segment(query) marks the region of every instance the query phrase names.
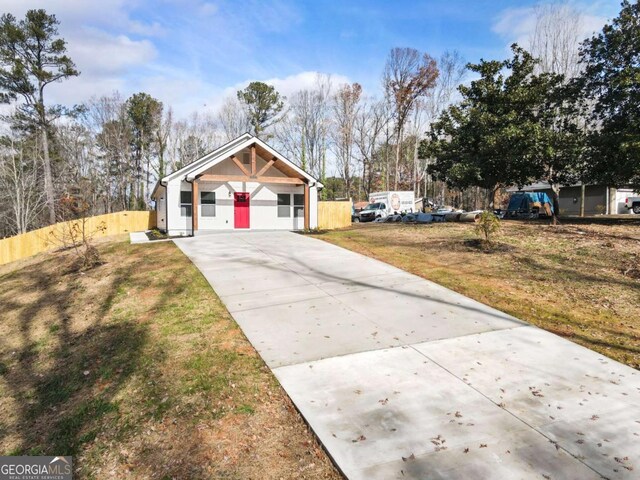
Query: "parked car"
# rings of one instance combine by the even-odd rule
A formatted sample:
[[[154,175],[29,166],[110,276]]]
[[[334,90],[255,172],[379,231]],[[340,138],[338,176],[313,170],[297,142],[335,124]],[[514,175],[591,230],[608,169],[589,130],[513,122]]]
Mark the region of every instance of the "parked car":
[[[358,213],[352,205],[351,212],[351,219],[352,223],[358,223],[360,222],[359,211]]]
[[[640,214],[640,196],[635,196],[637,197],[627,197],[625,201],[625,208],[632,211],[632,212],[636,214]]]
[[[379,218],[383,219],[387,217],[389,213],[386,204],[381,202],[377,202],[375,203],[371,203],[364,208],[359,214],[360,222],[366,222],[373,221]]]

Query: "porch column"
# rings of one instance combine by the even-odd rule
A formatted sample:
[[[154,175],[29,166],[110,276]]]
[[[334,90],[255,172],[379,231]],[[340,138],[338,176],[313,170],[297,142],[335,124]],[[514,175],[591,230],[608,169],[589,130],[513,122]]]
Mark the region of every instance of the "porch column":
[[[310,227],[310,215],[309,217],[310,193],[309,184],[307,181],[304,185],[304,229],[309,231]]]
[[[198,229],[198,207],[199,201],[198,194],[199,196],[198,187],[198,180],[194,179],[192,183],[192,230],[194,234]]]

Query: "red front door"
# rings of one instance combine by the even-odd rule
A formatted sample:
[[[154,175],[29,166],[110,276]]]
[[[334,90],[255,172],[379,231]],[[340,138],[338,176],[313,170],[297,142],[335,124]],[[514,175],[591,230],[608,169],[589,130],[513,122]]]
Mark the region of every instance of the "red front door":
[[[234,228],[249,228],[250,224],[250,197],[249,193],[234,193]]]

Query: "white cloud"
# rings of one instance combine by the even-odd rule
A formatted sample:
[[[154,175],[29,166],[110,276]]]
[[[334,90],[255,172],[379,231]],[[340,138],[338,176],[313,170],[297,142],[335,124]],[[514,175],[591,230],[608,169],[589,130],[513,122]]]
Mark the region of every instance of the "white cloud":
[[[74,33],[68,37],[68,48],[69,54],[81,71],[86,72],[90,75],[118,74],[123,73],[130,67],[145,65],[156,58],[157,52],[153,44],[147,40],[133,40],[125,35],[112,35],[96,29],[86,28]]]
[[[317,85],[317,79],[320,72],[310,71],[305,71],[282,78],[273,78],[265,80],[265,83],[272,85],[276,88],[276,90],[286,97],[290,96],[297,91],[307,89],[314,89]],[[348,83],[351,83],[348,77],[338,74],[331,74],[330,77],[332,86],[336,86]]]
[[[66,34],[80,27],[88,25],[96,27],[114,28],[123,30],[127,33],[132,33],[144,35],[159,35],[165,32],[158,22],[147,24],[131,19],[130,12],[139,2],[135,0],[101,0],[97,1],[81,0],[38,0],[3,0],[3,11],[12,13],[18,18],[23,17],[27,10],[32,9],[45,8],[48,13],[55,14],[61,24],[60,29],[61,33]]]
[[[515,42],[524,47],[528,46],[536,25],[536,6],[509,8],[502,11],[496,18],[492,26],[492,31],[498,34],[510,44]],[[564,6],[580,13],[579,24],[580,29],[578,33],[581,38],[588,38],[603,27],[613,13],[609,5],[602,5],[595,3],[588,5],[583,5],[577,2],[556,2],[549,5]],[[547,3],[541,3],[537,5],[547,5]]]
[[[141,69],[148,68],[157,56],[157,50],[149,40],[133,40],[125,35],[112,35],[100,30],[85,28],[74,32],[67,36],[68,44],[68,53],[81,73],[78,77],[74,77],[52,85],[49,90],[51,101],[69,105],[81,103],[93,96],[107,95],[117,90],[125,94],[129,93],[132,85],[129,78]]]
[[[278,92],[285,97],[289,97],[297,91],[307,89],[312,89],[316,87],[318,76],[322,73],[314,71],[304,71],[281,78],[276,77],[265,79],[258,79],[246,80],[226,88],[222,92],[222,99],[226,98],[229,96],[235,96],[237,91],[245,88],[252,81],[258,80],[275,87]],[[340,74],[330,74],[331,82],[333,86],[337,86],[351,82],[349,78]]]
[[[215,92],[220,92],[219,88],[186,72],[176,72],[168,74],[149,76],[140,79],[137,90],[146,92],[163,102],[164,106],[173,108],[174,114],[177,119],[186,118],[194,112],[210,111],[215,110],[220,103]]]
[[[509,43],[515,42],[522,45],[527,44],[529,39],[535,28],[535,15],[533,7],[526,7],[522,8],[510,8],[501,12],[492,27],[492,31],[509,41]]]

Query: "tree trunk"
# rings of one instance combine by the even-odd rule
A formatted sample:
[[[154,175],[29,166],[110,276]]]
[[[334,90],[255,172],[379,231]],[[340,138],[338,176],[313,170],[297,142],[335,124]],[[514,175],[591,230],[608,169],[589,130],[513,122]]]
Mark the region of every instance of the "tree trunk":
[[[46,125],[42,125],[42,133],[44,168],[44,186],[46,199],[46,203],[49,215],[49,220],[50,224],[56,223],[55,201],[51,166],[48,145],[48,135]]]
[[[414,141],[413,158],[414,170],[413,189],[418,198],[420,195],[420,182],[418,178],[418,149],[417,132]]]
[[[363,158],[363,168],[362,172],[361,189],[368,197],[368,194],[369,190],[366,182],[368,169],[367,168],[367,160]]]
[[[395,161],[394,184],[394,190],[398,191],[398,178],[401,149],[402,134],[402,130],[400,128],[398,131],[396,144],[395,157]]]
[[[558,225],[558,218],[560,215],[560,204],[559,202],[560,186],[551,182],[550,185],[552,192],[553,214],[553,225]]]
[[[491,211],[494,207],[495,197],[495,193],[497,189],[497,187],[492,187],[494,188],[489,188],[487,191],[487,209]]]

